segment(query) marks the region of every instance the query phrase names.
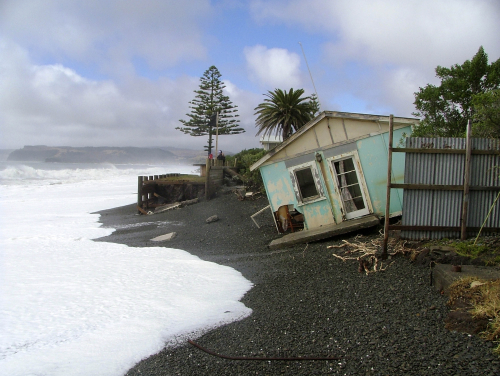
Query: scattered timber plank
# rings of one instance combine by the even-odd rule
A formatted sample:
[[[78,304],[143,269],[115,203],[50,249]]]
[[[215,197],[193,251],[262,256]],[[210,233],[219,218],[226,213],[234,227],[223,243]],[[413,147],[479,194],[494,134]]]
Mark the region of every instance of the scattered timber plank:
[[[196,199],[181,201],[183,202],[177,202],[160,206],[156,207],[154,213],[155,214],[179,208],[197,203],[199,202],[198,198],[194,198]]]
[[[176,236],[176,232],[172,232],[167,234],[155,237],[156,238],[151,239],[151,241],[158,242],[163,241],[167,241],[171,240]]]
[[[255,215],[256,216],[260,214],[266,210],[266,209],[270,209],[270,205],[269,205],[264,208],[260,210],[254,214],[250,216],[253,221],[257,227],[257,228],[261,228],[255,219]],[[273,214],[271,208],[271,215]]]
[[[156,214],[171,210],[182,207],[180,202],[176,202],[174,203],[173,203],[157,207],[154,212]]]

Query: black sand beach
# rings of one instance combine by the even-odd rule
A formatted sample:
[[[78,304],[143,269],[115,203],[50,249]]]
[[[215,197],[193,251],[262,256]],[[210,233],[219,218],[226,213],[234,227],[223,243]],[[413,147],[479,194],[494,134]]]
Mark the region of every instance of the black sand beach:
[[[251,215],[267,205],[267,200],[238,201],[234,194],[226,194],[212,200],[164,213],[148,216],[136,215],[135,205],[100,212],[102,225],[118,229],[112,235],[97,240],[125,244],[136,247],[162,246],[182,249],[203,259],[232,267],[255,285],[241,301],[254,312],[247,318],[212,330],[197,338],[196,342],[212,351],[231,356],[274,357],[339,357],[338,360],[291,361],[273,360],[228,360],[209,355],[185,342],[145,359],[128,371],[127,375],[320,375],[333,374],[356,375],[500,375],[500,361],[492,352],[493,344],[463,333],[450,332],[443,327],[447,311],[446,298],[429,285],[429,268],[412,264],[406,258],[396,257],[386,271],[371,274],[359,273],[356,260],[344,262],[332,256],[332,250],[326,246],[341,243],[340,237],[272,252],[266,246],[278,236],[269,212],[261,214],[257,220],[265,226],[258,229],[250,219]],[[171,241],[160,243],[150,242],[152,238],[175,231],[178,235]],[[208,224],[204,220],[216,214],[221,220]],[[378,229],[363,232],[368,237],[377,236]]]

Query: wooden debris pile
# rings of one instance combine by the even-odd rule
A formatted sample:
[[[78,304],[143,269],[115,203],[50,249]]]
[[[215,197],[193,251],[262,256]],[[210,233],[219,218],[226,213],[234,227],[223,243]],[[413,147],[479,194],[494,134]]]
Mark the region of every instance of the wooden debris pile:
[[[367,274],[386,270],[393,262],[388,263],[384,266],[381,254],[383,239],[382,237],[374,239],[367,239],[367,241],[363,241],[363,235],[357,235],[352,242],[346,240],[342,240],[343,244],[327,246],[327,249],[335,249],[333,256],[340,259],[344,262],[348,260],[357,260],[359,264],[358,269],[359,272],[364,272]],[[411,250],[405,249],[405,242],[401,242],[395,239],[390,239],[389,244],[389,249],[393,250],[389,254],[391,257],[397,254],[405,254]]]

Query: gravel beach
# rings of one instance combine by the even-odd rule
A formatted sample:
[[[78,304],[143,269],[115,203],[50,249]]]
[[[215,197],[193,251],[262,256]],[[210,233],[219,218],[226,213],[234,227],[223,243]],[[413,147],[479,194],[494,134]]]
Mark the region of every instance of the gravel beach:
[[[218,353],[231,356],[272,357],[338,357],[338,360],[291,361],[273,360],[231,360],[215,357],[199,350],[182,339],[176,346],[167,348],[137,364],[126,375],[317,375],[332,374],[355,375],[500,375],[500,359],[492,353],[494,344],[466,334],[446,330],[443,323],[447,313],[446,298],[429,285],[429,268],[412,264],[405,257],[396,257],[385,271],[369,274],[359,273],[357,261],[343,261],[334,257],[327,245],[340,244],[342,239],[352,238],[354,234],[272,252],[266,246],[278,236],[269,211],[256,217],[263,226],[258,230],[249,216],[268,205],[267,200],[238,201],[234,194],[228,193],[209,201],[150,216],[138,216],[134,205],[99,212],[102,225],[118,229],[112,234],[96,241],[121,243],[136,247],[163,246],[185,250],[205,260],[232,267],[253,283],[254,287],[243,297],[242,302],[254,311],[248,318],[210,330],[195,340],[198,344]],[[175,231],[178,235],[170,241],[157,243],[149,239]],[[366,237],[377,237],[378,229],[361,232]],[[215,214],[220,218],[216,223],[206,223],[206,219]]]

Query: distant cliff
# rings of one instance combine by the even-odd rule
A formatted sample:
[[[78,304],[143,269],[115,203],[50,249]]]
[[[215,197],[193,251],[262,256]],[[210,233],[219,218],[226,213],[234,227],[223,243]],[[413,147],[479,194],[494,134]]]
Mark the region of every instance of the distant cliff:
[[[104,163],[127,164],[147,164],[170,163],[179,161],[180,158],[171,152],[163,149],[155,148],[119,147],[52,147],[41,145],[37,146],[25,146],[24,148],[12,151],[7,158],[8,161],[30,161],[49,162],[72,163]]]

